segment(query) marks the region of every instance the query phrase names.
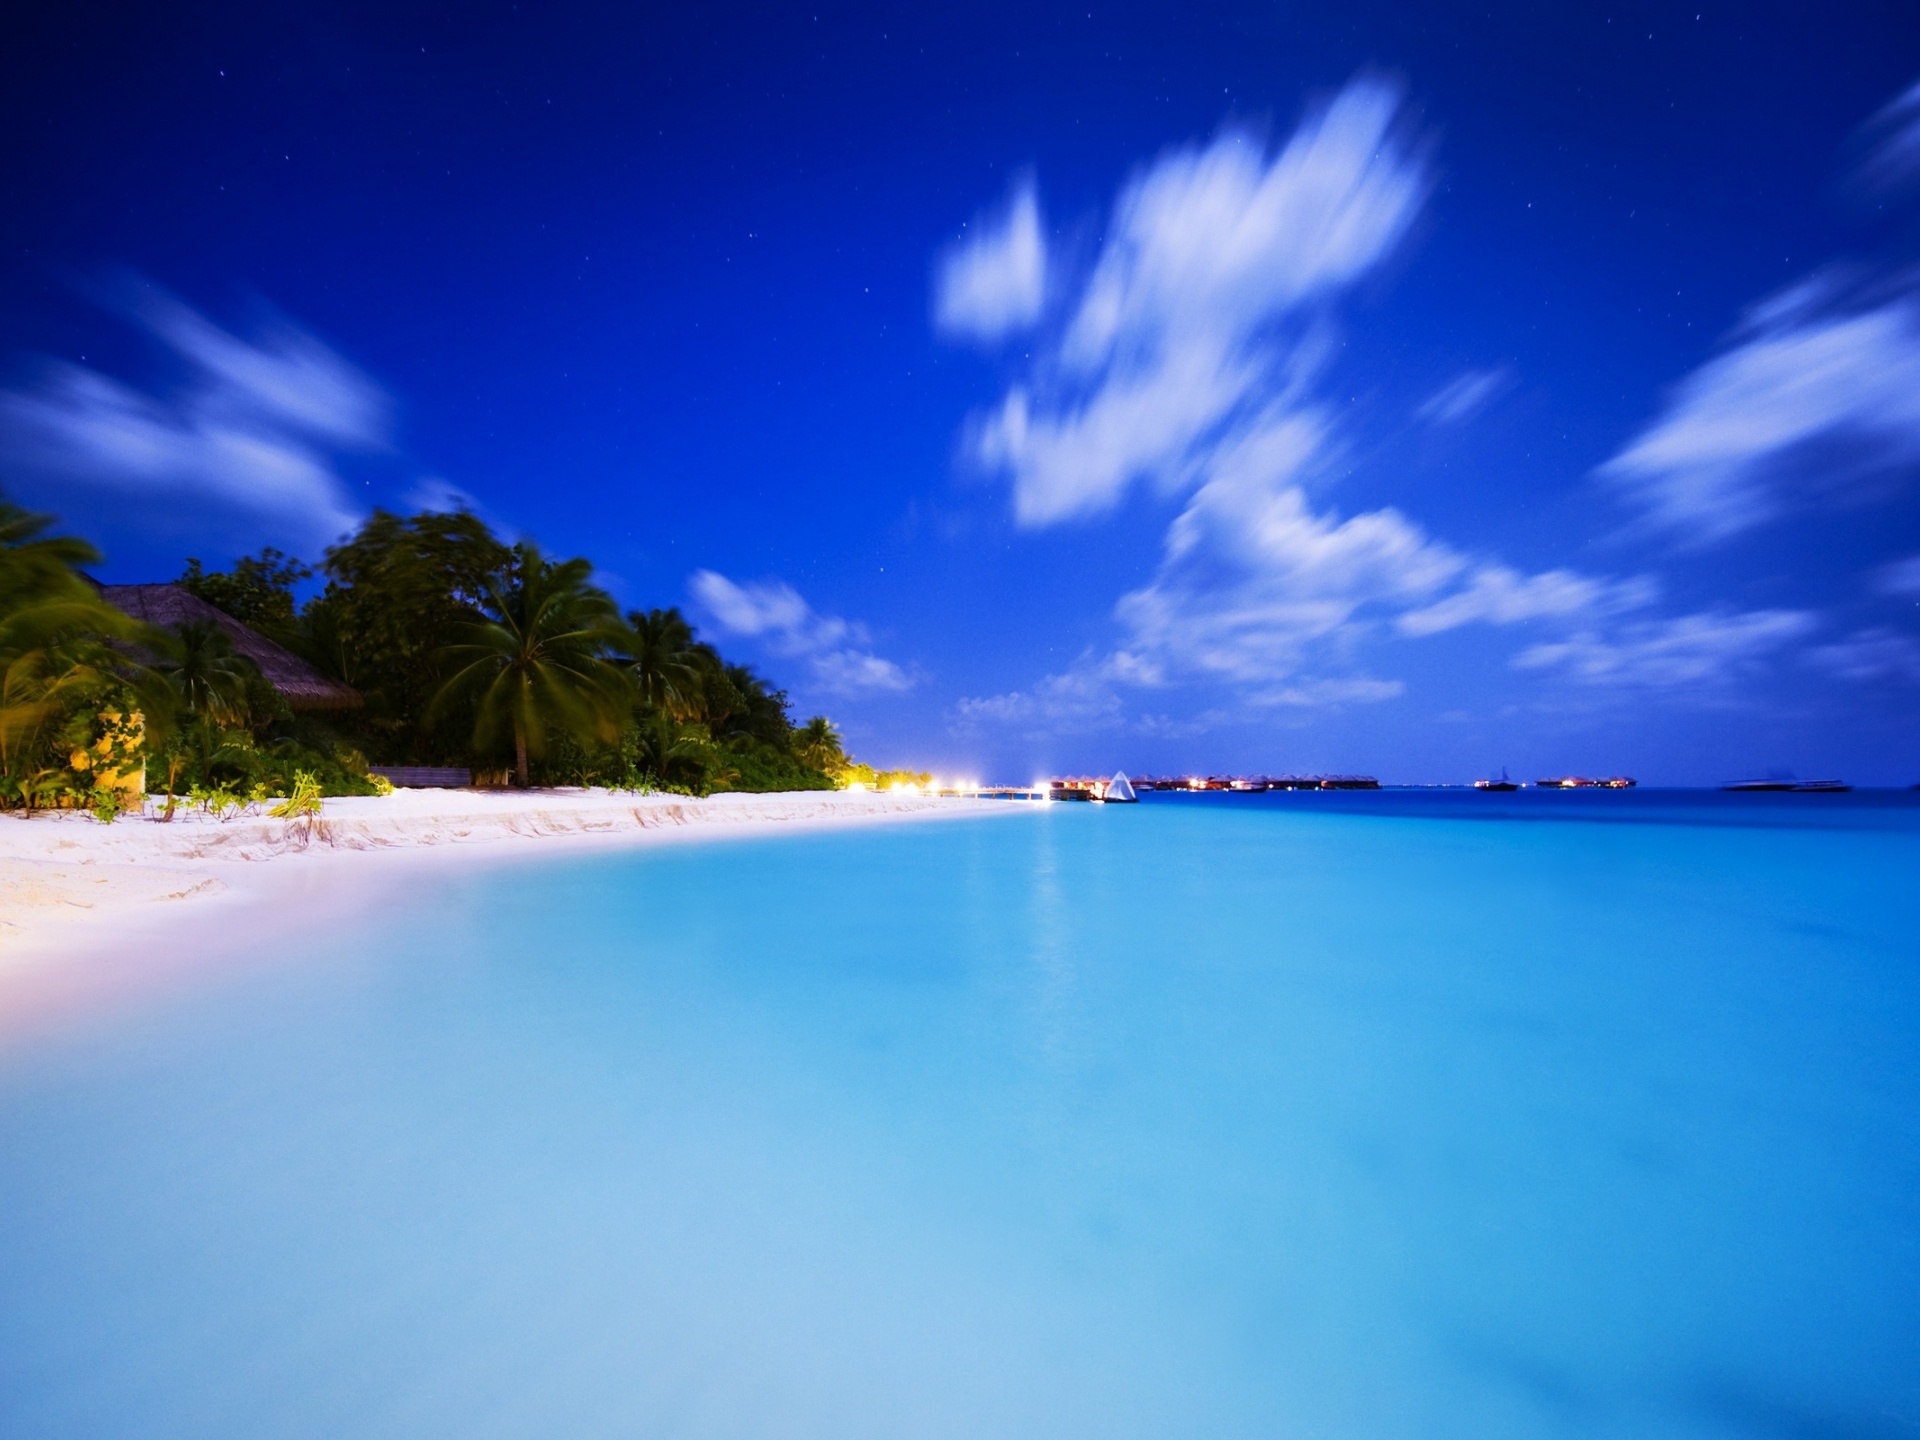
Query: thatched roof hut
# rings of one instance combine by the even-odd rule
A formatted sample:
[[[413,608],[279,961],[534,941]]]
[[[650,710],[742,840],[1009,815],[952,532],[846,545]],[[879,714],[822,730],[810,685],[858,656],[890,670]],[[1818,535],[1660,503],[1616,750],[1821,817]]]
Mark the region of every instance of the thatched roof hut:
[[[177,584],[98,585],[102,598],[134,619],[169,630],[191,621],[213,621],[228,633],[237,652],[252,660],[294,711],[333,710],[358,707],[363,701],[357,691],[327,676],[311,664]]]

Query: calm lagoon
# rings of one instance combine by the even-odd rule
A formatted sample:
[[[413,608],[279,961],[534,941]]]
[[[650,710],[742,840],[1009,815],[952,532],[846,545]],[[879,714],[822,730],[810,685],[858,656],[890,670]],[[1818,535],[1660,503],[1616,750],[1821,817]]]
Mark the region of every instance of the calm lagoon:
[[[395,903],[262,937],[255,954],[158,993],[13,1037],[0,1055],[0,1435],[27,1437],[1491,1437],[1868,1437],[1920,1435],[1920,809],[1906,796],[1155,797],[1136,807],[1061,806],[965,821],[439,868]]]

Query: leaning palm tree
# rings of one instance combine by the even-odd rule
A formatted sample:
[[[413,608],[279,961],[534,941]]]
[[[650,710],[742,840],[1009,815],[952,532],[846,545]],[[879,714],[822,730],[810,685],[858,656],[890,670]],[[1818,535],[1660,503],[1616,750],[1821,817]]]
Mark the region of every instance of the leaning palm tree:
[[[550,563],[531,542],[517,544],[508,578],[489,584],[483,606],[485,620],[464,628],[464,642],[445,648],[444,658],[456,668],[440,689],[427,713],[431,723],[457,698],[471,697],[476,708],[475,745],[487,749],[510,731],[514,747],[516,783],[524,789],[529,783],[529,756],[542,753],[550,733],[565,733],[584,740],[607,740],[617,735],[622,703],[629,693],[626,677],[607,657],[619,639],[618,614],[609,596],[589,583],[591,564],[583,558]]]
[[[51,536],[44,534],[53,522],[51,516],[33,513],[0,499],[0,616],[10,615],[26,606],[57,600],[81,601],[98,599],[79,572],[81,566],[99,563],[100,553],[85,541],[69,536]]]

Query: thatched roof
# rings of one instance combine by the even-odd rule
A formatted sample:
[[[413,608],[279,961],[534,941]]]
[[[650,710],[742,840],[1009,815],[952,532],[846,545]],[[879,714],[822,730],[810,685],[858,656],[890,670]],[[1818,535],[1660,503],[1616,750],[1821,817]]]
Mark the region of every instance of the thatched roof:
[[[102,598],[134,619],[169,630],[191,621],[215,621],[228,633],[236,651],[252,660],[293,710],[319,710],[353,708],[363,703],[357,691],[328,677],[306,661],[177,584],[98,585]]]

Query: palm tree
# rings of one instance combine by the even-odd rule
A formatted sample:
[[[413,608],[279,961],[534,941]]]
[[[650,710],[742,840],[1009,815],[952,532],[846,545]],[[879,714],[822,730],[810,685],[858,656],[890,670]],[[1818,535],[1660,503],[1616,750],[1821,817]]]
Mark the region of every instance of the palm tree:
[[[431,722],[455,696],[472,694],[476,705],[475,745],[488,748],[508,729],[513,737],[516,783],[524,789],[529,783],[529,755],[542,753],[550,730],[586,739],[609,739],[618,733],[618,713],[629,684],[620,670],[606,658],[620,639],[617,611],[608,595],[590,584],[591,564],[583,558],[550,563],[530,541],[517,544],[508,577],[488,584],[483,604],[484,621],[464,627],[465,642],[445,648],[444,657],[458,667],[440,689],[428,713]]]
[[[699,708],[700,692],[699,658],[690,626],[677,608],[656,608],[649,611],[629,611],[617,658],[632,678],[640,704],[678,719],[687,719]]]
[[[795,732],[793,738],[793,751],[797,758],[812,769],[831,775],[846,767],[848,760],[844,750],[842,736],[825,715],[813,717]]]
[[[226,726],[246,720],[248,683],[259,673],[253,661],[236,651],[229,632],[215,619],[188,620],[173,630],[172,641],[157,667],[172,680],[181,708],[188,717]]]

